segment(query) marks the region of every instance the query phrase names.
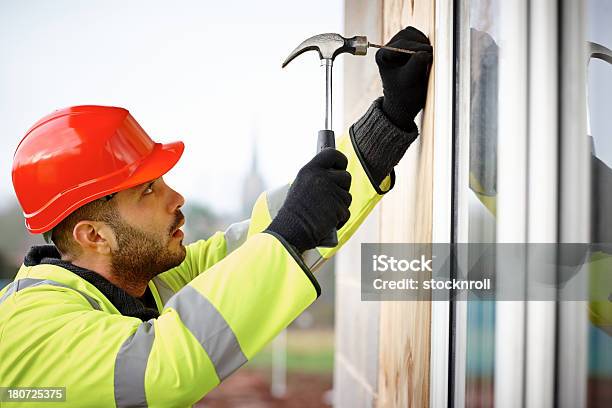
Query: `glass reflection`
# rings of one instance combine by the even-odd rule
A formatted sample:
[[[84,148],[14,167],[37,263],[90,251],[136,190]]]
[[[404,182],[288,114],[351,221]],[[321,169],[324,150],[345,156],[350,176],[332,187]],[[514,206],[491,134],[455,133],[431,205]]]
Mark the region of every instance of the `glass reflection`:
[[[470,179],[468,234],[469,242],[496,242],[495,200],[497,193],[497,179],[498,73],[498,45],[499,4],[497,0],[482,0],[470,2],[470,138],[469,143]],[[467,407],[486,407],[493,406],[495,356],[495,302],[472,299],[467,303],[466,388],[465,401]]]
[[[593,242],[612,242],[612,118],[610,112],[612,108],[612,52],[608,51],[609,57],[599,55],[601,59],[591,58],[588,67],[588,135],[591,139],[592,154],[591,229]],[[609,407],[612,400],[612,255],[600,252],[593,255],[589,271],[589,289],[591,293],[600,292],[610,295],[610,302],[591,302],[588,306],[589,319],[588,338],[588,351],[587,407]],[[612,48],[612,2],[597,0],[588,0],[587,5],[587,39],[595,44],[599,51],[606,52],[605,48]]]

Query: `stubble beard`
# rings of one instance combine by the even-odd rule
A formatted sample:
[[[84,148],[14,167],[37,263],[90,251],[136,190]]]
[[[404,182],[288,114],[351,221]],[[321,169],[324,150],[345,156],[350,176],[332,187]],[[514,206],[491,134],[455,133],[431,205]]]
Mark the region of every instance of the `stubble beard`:
[[[111,251],[111,270],[114,277],[121,282],[123,287],[138,287],[149,282],[154,277],[182,263],[186,255],[186,250],[181,241],[174,251],[169,246],[171,238],[169,232],[152,233],[141,230],[129,224],[123,220],[114,220],[110,222],[117,239],[118,249]],[[183,215],[178,211],[176,221],[170,229],[175,229]]]

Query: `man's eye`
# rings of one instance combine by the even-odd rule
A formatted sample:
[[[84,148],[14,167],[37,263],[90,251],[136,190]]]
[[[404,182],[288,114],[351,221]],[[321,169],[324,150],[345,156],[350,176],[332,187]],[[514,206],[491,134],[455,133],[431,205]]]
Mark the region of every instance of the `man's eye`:
[[[153,193],[153,185],[151,184],[143,191],[143,195],[145,195]]]

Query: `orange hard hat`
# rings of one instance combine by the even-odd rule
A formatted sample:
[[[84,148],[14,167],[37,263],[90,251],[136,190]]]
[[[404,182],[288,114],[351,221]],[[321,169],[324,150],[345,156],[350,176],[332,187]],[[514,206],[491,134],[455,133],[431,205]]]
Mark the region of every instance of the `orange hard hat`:
[[[22,208],[27,229],[32,233],[43,233],[50,230],[76,209],[91,201],[160,177],[175,165],[183,153],[184,145],[181,141],[167,144],[155,143],[126,109],[117,107],[95,106],[76,106],[56,111],[38,121],[26,134],[15,151],[12,170],[12,179],[17,198]]]

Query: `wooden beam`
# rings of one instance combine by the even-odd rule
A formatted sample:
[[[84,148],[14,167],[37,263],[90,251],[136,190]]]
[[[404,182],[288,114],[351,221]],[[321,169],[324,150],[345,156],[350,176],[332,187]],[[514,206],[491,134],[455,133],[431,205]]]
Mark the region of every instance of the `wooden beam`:
[[[379,353],[378,397],[377,407],[429,407],[429,382],[431,303],[427,301],[397,302],[386,301],[381,303]],[[381,203],[380,220],[380,242],[402,242],[429,243],[432,239],[433,152],[434,116],[433,108],[435,79],[432,68],[426,106],[421,119],[421,134],[396,168],[397,182],[395,187]],[[435,48],[435,13],[434,0],[391,0],[383,3],[383,40],[386,41],[399,30],[409,25],[415,26],[428,36]]]

